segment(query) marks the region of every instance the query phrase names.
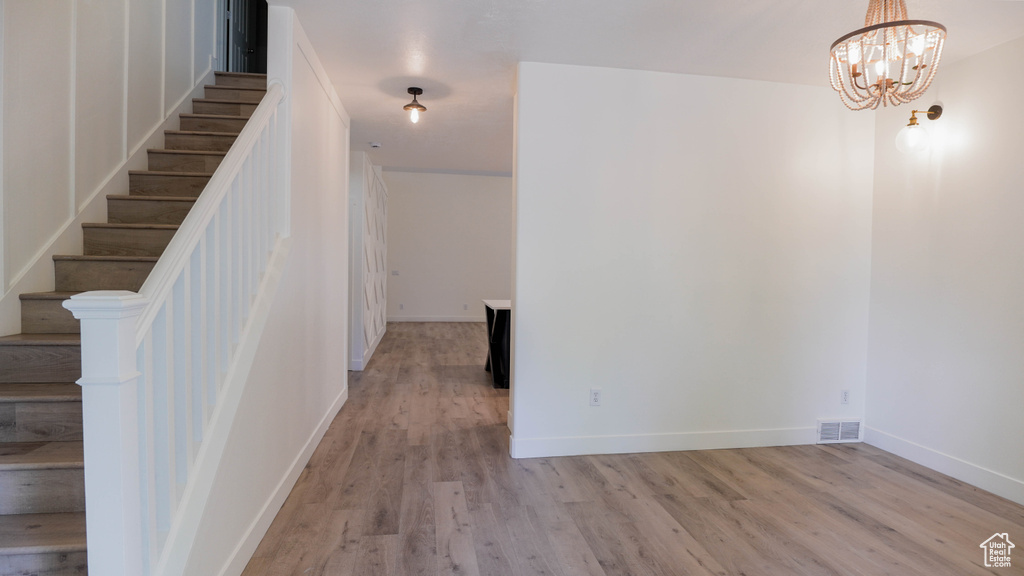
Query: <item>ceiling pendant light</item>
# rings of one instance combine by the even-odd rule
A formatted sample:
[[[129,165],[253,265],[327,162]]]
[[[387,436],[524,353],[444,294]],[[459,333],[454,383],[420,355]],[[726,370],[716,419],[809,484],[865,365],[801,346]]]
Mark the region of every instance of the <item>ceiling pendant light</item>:
[[[905,0],[870,0],[864,27],[841,37],[831,45],[830,72],[832,88],[839,92],[844,104],[852,110],[875,109],[880,104],[894,106],[914,100],[926,91],[936,73],[946,35],[946,28],[937,22],[922,20],[908,20]]]
[[[426,111],[426,108],[416,101],[416,96],[420,95],[424,92],[421,88],[415,87],[410,87],[407,92],[413,96],[413,101],[402,108],[405,110],[410,111],[410,118],[411,122],[416,123],[419,121],[419,113]]]

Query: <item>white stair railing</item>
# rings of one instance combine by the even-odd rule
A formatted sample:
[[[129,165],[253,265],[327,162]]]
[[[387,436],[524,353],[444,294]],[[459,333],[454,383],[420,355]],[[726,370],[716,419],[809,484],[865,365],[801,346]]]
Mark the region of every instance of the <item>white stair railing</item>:
[[[206,497],[194,487],[198,476],[210,483],[220,457],[207,438],[212,428],[228,431],[232,413],[224,415],[225,392],[242,385],[247,368],[238,370],[240,339],[260,337],[248,329],[255,318],[249,313],[266,278],[271,259],[290,236],[286,130],[279,114],[284,89],[274,82],[138,292],[100,291],[78,294],[63,304],[81,321],[83,410],[89,573],[111,576],[143,576],[160,573],[178,561],[166,557],[172,543],[191,542],[186,532]]]

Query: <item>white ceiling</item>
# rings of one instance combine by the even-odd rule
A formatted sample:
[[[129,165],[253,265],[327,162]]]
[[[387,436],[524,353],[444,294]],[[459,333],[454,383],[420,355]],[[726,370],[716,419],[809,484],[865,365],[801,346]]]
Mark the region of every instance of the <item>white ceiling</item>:
[[[862,26],[868,0],[432,0],[271,0],[271,4],[293,6],[352,119],[352,149],[368,151],[374,163],[389,169],[492,173],[512,172],[512,121],[516,63],[526,61],[649,70],[828,86],[828,50],[835,38]],[[1024,35],[1024,2],[1001,0],[906,0],[910,18],[940,21],[949,30],[943,62],[947,64]],[[429,109],[415,126],[401,107],[412,99],[405,90],[412,85],[424,88],[419,101]],[[1007,63],[1007,74],[1020,73],[1019,63]],[[383,143],[381,148],[370,149],[370,141]],[[580,94],[581,98],[600,98],[600,94]]]

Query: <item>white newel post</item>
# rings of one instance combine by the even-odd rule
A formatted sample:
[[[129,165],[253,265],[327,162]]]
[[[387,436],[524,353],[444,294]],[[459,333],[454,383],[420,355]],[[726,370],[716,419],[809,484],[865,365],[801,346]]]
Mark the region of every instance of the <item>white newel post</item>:
[[[82,378],[77,382],[82,386],[83,406],[85,476],[87,512],[88,568],[90,574],[114,576],[136,576],[143,573],[139,445],[138,388],[139,372],[136,365],[136,321],[148,300],[138,294],[125,291],[95,291],[75,295],[63,304],[81,323],[82,361]]]

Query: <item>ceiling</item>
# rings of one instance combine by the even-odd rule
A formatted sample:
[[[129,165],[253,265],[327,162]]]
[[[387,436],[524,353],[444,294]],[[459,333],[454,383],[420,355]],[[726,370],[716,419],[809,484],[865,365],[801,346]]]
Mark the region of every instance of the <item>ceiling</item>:
[[[293,7],[352,119],[351,149],[368,151],[373,162],[389,169],[495,174],[508,174],[512,171],[513,97],[517,62],[526,61],[647,70],[828,86],[828,50],[835,38],[862,26],[868,0],[420,0],[271,0],[271,4]],[[1024,2],[1009,0],[906,0],[910,18],[940,21],[949,29],[943,63],[952,62],[1024,36]],[[401,108],[412,99],[406,91],[411,85],[424,88],[419,101],[429,109],[415,126]],[[383,145],[371,150],[370,141]],[[599,93],[579,96],[599,98]]]

